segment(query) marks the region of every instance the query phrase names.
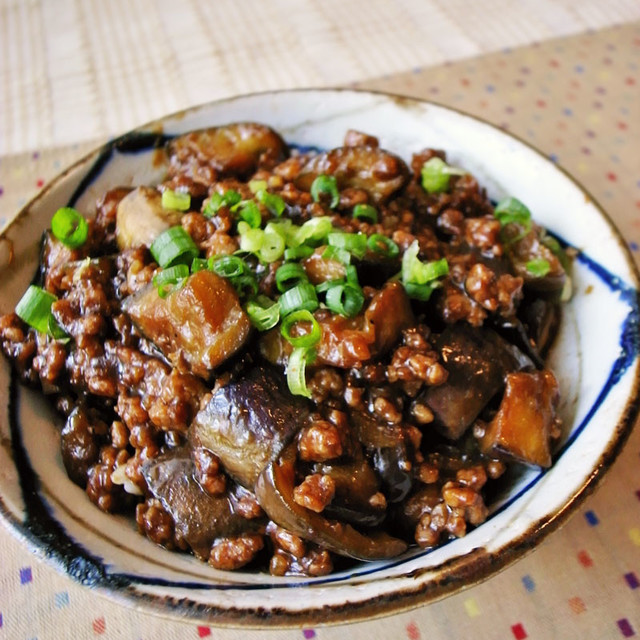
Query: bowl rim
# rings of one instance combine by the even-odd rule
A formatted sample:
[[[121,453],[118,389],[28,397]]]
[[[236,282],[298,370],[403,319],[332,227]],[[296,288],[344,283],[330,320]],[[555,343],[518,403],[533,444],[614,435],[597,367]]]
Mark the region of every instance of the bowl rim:
[[[606,448],[602,451],[589,476],[557,511],[531,523],[521,535],[512,539],[494,553],[480,547],[437,566],[441,574],[439,579],[364,600],[292,611],[285,608],[265,610],[207,605],[186,599],[142,593],[131,587],[123,588],[103,580],[91,585],[95,592],[121,604],[162,617],[234,628],[278,629],[298,627],[302,624],[336,625],[374,619],[399,613],[442,599],[453,593],[483,582],[531,552],[546,536],[560,528],[601,483],[604,475],[612,466],[630,435],[640,412],[640,366],[636,365],[632,386]],[[258,91],[235,95],[194,105],[149,121],[98,145],[58,173],[22,207],[0,232],[0,242],[9,243],[10,262],[12,254],[12,240],[6,236],[30,211],[33,206],[44,198],[70,174],[114,147],[133,133],[155,131],[171,119],[178,120],[189,114],[217,105],[281,94],[324,93],[331,94],[350,93],[378,96],[400,105],[431,105],[473,120],[515,140],[549,164],[585,196],[608,227],[616,241],[628,269],[637,304],[639,298],[640,272],[625,240],[610,216],[585,186],[566,170],[529,142],[481,117],[435,100],[418,98],[396,93],[356,87],[303,87],[299,88]],[[77,581],[57,555],[43,549],[42,542],[26,524],[17,520],[5,505],[0,494],[0,518],[11,532],[38,556],[61,573]],[[418,577],[424,571],[418,570],[411,575]]]

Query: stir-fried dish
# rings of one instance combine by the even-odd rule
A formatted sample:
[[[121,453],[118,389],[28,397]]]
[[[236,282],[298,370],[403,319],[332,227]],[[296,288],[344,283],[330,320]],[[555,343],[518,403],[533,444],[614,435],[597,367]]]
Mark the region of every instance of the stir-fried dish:
[[[560,431],[558,382],[543,360],[557,330],[561,303],[571,291],[567,256],[556,239],[534,222],[528,208],[513,196],[493,204],[471,173],[448,162],[444,152],[430,149],[414,154],[409,164],[380,146],[376,138],[350,129],[341,147],[325,151],[291,149],[275,131],[256,123],[236,123],[176,136],[165,146],[167,175],[161,184],[114,188],[103,195],[93,212],[66,207],[52,213],[51,228],[44,233],[39,274],[13,311],[0,318],[1,347],[23,381],[42,389],[65,420],[60,436],[62,462],[71,478],[103,512],[133,512],[140,532],[165,548],[191,552],[217,569],[268,569],[274,575],[323,576],[353,560],[390,559],[415,544],[428,550],[462,535],[488,518],[487,499],[511,465],[549,466]]]

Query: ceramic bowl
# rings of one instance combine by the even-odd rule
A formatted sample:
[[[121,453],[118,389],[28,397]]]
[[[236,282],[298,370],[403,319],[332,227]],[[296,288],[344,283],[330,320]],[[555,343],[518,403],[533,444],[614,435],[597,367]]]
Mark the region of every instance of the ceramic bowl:
[[[42,396],[19,386],[4,358],[0,366],[0,439],[0,510],[5,521],[34,552],[85,585],[125,603],[167,615],[230,625],[277,626],[340,622],[387,614],[432,601],[489,577],[536,546],[545,535],[559,527],[593,489],[616,456],[631,429],[638,409],[638,275],[622,240],[607,216],[580,186],[545,157],[512,136],[470,116],[433,104],[388,95],[344,90],[304,90],[251,95],[204,105],[164,118],[107,144],[66,170],[23,209],[0,241],[0,313],[11,311],[35,273],[41,234],[55,209],[71,203],[83,211],[92,212],[96,198],[112,186],[158,182],[165,168],[153,147],[160,137],[232,121],[255,120],[273,126],[289,143],[327,148],[340,145],[346,129],[353,128],[378,136],[382,146],[406,157],[426,146],[445,149],[452,164],[468,168],[495,199],[513,194],[529,206],[536,220],[577,250],[573,276],[574,296],[565,309],[559,335],[549,359],[563,391],[560,410],[565,429],[551,470],[524,470],[492,504],[489,520],[469,533],[431,552],[415,549],[390,561],[358,564],[351,570],[316,579],[275,577],[251,572],[219,572],[189,556],[166,551],[138,534],[133,520],[101,513],[67,477],[59,453],[59,420]]]

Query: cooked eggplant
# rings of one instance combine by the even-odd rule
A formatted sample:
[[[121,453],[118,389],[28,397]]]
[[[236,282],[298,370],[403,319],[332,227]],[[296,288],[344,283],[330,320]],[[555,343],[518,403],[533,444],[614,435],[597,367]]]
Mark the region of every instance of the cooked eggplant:
[[[545,468],[551,466],[551,441],[557,436],[556,411],[559,398],[559,388],[555,377],[549,369],[532,373],[520,372],[507,374],[505,392],[499,409],[480,441],[481,450],[487,454],[510,459]]]
[[[120,250],[143,246],[149,247],[162,232],[180,223],[183,212],[162,208],[162,195],[157,189],[146,187],[138,187],[122,198],[117,207],[116,220],[116,240]]]
[[[233,355],[242,347],[250,332],[250,321],[241,306],[235,289],[228,281],[207,270],[202,270],[189,276],[183,286],[162,298],[151,283],[124,301],[123,310],[129,315],[140,332],[157,346],[167,359],[176,367],[182,368],[186,365],[195,375],[208,379],[215,368]]]
[[[288,390],[280,371],[261,365],[254,365],[243,377],[222,387],[215,392],[207,404],[197,415],[192,424],[190,436],[194,445],[203,447],[214,453],[221,461],[227,473],[243,486],[252,490],[260,472],[275,458],[305,424],[309,416],[309,403],[302,397],[292,395]]]
[[[271,519],[289,531],[339,554],[362,560],[375,560],[393,557],[403,553],[407,547],[406,543],[380,530],[368,531],[364,535],[350,525],[326,518],[297,504],[293,498],[295,475],[296,445],[292,442],[284,451],[280,458],[269,463],[257,480],[255,493],[261,506]]]
[[[181,449],[176,452],[160,456],[149,461],[142,469],[142,474],[152,495],[161,501],[163,507],[172,517],[177,535],[185,540],[197,555],[206,559],[214,540],[223,536],[236,536],[246,532],[257,531],[266,525],[264,519],[247,519],[233,512],[231,499],[226,495],[213,496],[201,488],[194,478],[195,467],[187,449]]]
[[[531,361],[515,347],[507,342],[492,330],[484,327],[473,328],[464,322],[449,327],[441,334],[436,344],[449,375],[445,384],[428,388],[421,398],[432,410],[436,419],[436,424],[445,436],[453,440],[460,438],[477,417],[488,402],[503,387],[505,376],[510,372],[532,366]]]
[[[397,156],[381,149],[368,146],[359,146],[355,147],[342,147],[321,153],[309,160],[295,181],[297,187],[308,191],[316,177],[320,175],[334,175],[340,189],[349,188],[357,188],[366,190],[375,202],[385,201],[394,193],[403,187],[409,179],[409,171],[404,161]]]

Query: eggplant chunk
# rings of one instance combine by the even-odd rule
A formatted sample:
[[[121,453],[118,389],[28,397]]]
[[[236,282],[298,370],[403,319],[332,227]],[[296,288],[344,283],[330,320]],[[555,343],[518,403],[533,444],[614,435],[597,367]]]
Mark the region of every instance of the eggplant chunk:
[[[287,145],[277,133],[267,126],[250,122],[244,122],[194,131],[176,138],[167,145],[171,162],[168,177],[183,175],[195,181],[209,184],[216,175],[222,177],[227,176],[246,177],[252,174],[263,161],[277,162],[286,158],[288,151]]]
[[[519,372],[507,375],[505,392],[499,409],[480,441],[481,450],[488,455],[503,457],[546,468],[551,465],[551,442],[557,435],[557,427],[556,410],[559,398],[558,382],[550,369],[531,373]]]
[[[296,187],[309,191],[315,178],[320,175],[334,175],[340,189],[349,188],[357,188],[366,190],[375,202],[381,202],[386,200],[405,185],[409,177],[409,171],[404,161],[397,156],[381,149],[368,146],[358,146],[354,147],[342,147],[318,154],[309,160],[296,180]]]
[[[516,348],[508,343],[495,332],[487,328],[472,328],[462,323],[447,328],[435,343],[449,376],[443,385],[429,387],[421,398],[432,410],[436,419],[436,424],[446,437],[455,440],[461,437],[465,431],[474,421],[490,399],[503,387],[505,377],[508,373],[531,366],[531,361]]]
[[[116,240],[120,250],[143,246],[149,247],[160,234],[171,227],[180,224],[182,212],[162,208],[162,197],[160,192],[153,188],[147,187],[138,187],[122,198],[117,207],[116,220]]]
[[[235,353],[244,343],[250,333],[250,321],[241,306],[235,290],[228,281],[207,270],[202,270],[189,276],[182,287],[161,298],[153,284],[148,285],[124,301],[123,308],[143,335],[154,343],[175,367],[182,368],[186,364],[194,374],[207,379],[215,368]]]
[[[191,426],[190,438],[195,446],[201,446],[209,450],[219,457],[227,473],[243,486],[252,490],[258,476],[268,463],[275,458],[305,424],[309,416],[309,403],[302,397],[292,395],[288,390],[281,372],[266,366],[254,366],[245,376],[222,387],[215,392],[205,407],[198,413]]]
[[[236,536],[246,532],[259,530],[265,523],[264,519],[247,519],[233,512],[231,500],[227,495],[213,496],[203,490],[194,478],[195,467],[187,450],[183,449],[176,453],[157,457],[153,459],[142,468],[142,473],[153,496],[161,501],[163,507],[173,518],[176,533],[190,545],[195,554],[206,559],[214,540],[219,537]]]
[[[341,555],[363,560],[375,560],[393,557],[403,553],[407,547],[406,543],[380,530],[375,530],[362,534],[350,525],[326,518],[295,503],[294,498],[296,444],[292,443],[284,451],[280,458],[269,463],[257,480],[255,493],[262,508],[272,520],[289,531]]]

